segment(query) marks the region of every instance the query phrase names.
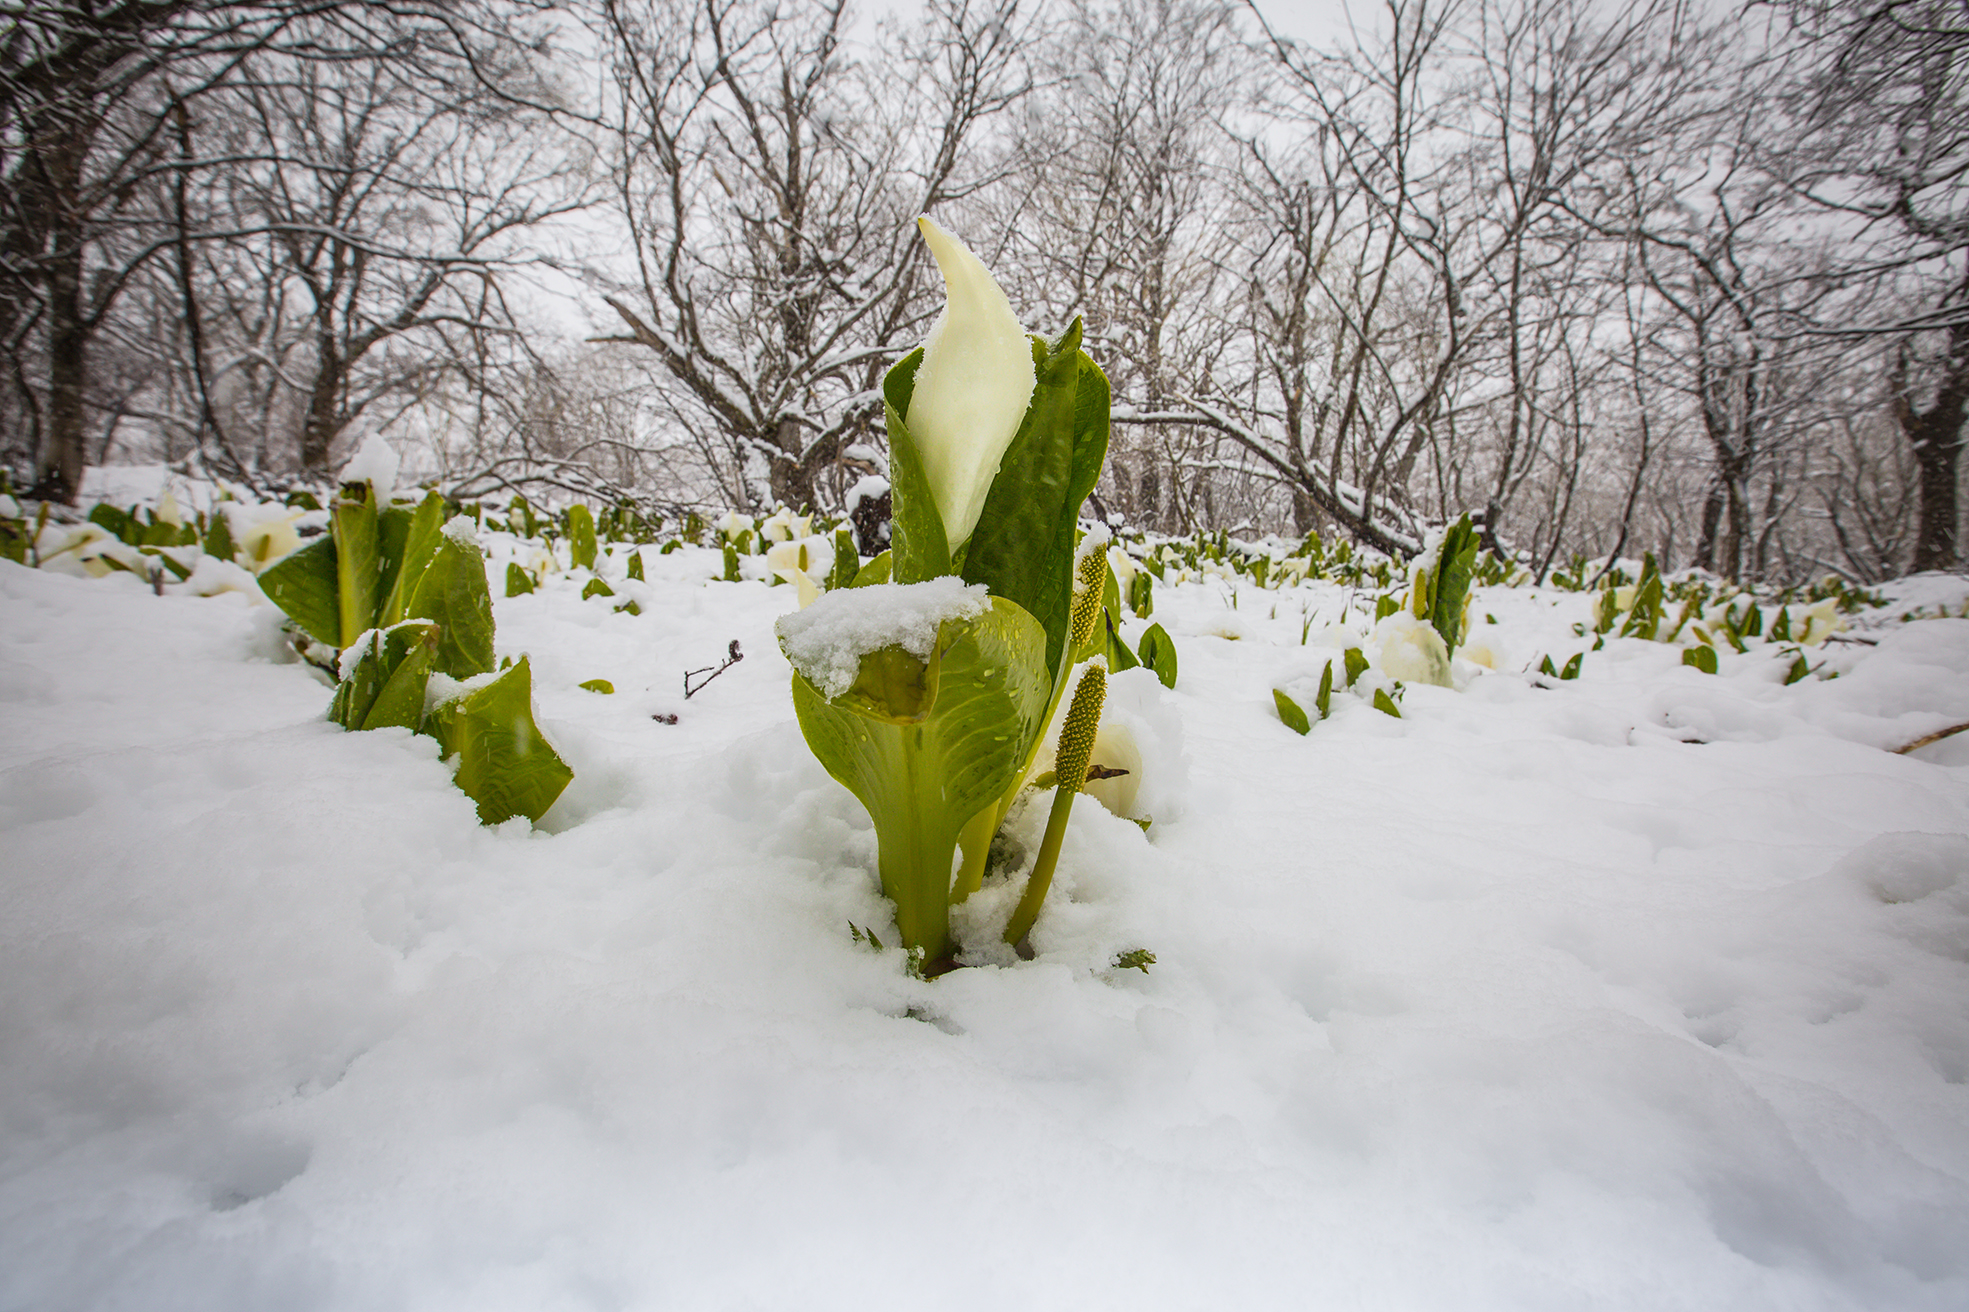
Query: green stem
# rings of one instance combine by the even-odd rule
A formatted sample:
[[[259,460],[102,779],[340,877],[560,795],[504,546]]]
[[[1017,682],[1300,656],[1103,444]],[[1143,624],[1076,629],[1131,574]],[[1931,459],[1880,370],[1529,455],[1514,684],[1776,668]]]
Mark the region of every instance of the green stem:
[[[1033,927],[1051,884],[1066,830],[1073,802],[1079,790],[1063,786],[1057,789],[1040,849],[1022,897],[1005,930],[1005,941],[1016,946],[1024,941]]]

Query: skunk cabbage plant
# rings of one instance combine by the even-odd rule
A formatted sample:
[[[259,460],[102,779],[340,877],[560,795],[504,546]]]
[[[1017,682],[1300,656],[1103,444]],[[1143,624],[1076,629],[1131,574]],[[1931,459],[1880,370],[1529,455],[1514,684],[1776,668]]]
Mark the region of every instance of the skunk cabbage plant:
[[[989,846],[1028,773],[1082,644],[1071,631],[1079,509],[1099,477],[1107,449],[1109,390],[1104,374],[1080,348],[1080,322],[1051,342],[1026,334],[988,270],[963,244],[926,218],[918,223],[945,280],[948,304],[924,343],[887,372],[883,387],[890,449],[893,531],[886,581],[830,591],[779,624],[781,644],[794,666],[793,700],[803,733],[823,766],[868,808],[877,833],[879,870],[905,947],[932,972],[951,963],[950,906],[979,887]]]
[[[414,507],[388,503],[387,481],[346,473],[330,509],[330,531],[267,567],[258,575],[261,588],[311,640],[341,654],[330,719],[348,730],[400,727],[437,737],[445,760],[460,759],[454,781],[477,803],[482,822],[497,823],[519,813],[537,821],[573,776],[538,729],[532,714],[530,671],[524,659],[495,673],[493,612],[483,554],[469,516],[446,518],[444,498],[434,490]]]

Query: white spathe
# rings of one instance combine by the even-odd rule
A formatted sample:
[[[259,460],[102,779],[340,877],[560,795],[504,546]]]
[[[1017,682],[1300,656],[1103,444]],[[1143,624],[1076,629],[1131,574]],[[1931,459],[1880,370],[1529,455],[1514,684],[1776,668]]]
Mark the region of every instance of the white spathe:
[[[1386,617],[1377,625],[1374,636],[1378,649],[1374,663],[1387,676],[1405,683],[1428,684],[1443,687],[1453,687],[1448,651],[1441,637],[1432,626],[1415,618],[1405,610]]]
[[[970,539],[998,468],[1023,419],[1036,384],[1030,341],[1005,295],[981,261],[956,238],[925,216],[918,225],[946,281],[947,304],[926,338],[905,423],[915,441],[952,552]]]

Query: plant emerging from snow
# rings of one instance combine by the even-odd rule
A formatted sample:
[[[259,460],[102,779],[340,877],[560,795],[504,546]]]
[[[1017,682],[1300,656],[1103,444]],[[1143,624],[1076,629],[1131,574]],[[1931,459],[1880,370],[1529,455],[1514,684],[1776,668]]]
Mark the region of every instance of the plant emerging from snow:
[[[780,625],[781,644],[794,664],[793,701],[804,735],[823,766],[867,807],[877,831],[882,888],[895,904],[903,945],[933,970],[953,956],[949,909],[979,886],[992,839],[1023,783],[1082,644],[1073,630],[1078,510],[1100,475],[1109,438],[1106,377],[1081,348],[1078,319],[1054,342],[1027,335],[991,275],[969,250],[926,218],[919,224],[945,279],[948,303],[926,342],[891,369],[883,382],[892,461],[893,533],[885,574],[872,563],[851,589],[832,591]]]

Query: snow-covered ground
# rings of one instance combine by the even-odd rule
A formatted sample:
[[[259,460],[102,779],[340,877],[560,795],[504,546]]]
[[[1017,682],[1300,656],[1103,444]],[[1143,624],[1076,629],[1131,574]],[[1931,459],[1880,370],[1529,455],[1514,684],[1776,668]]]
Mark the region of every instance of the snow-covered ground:
[[[1157,613],[1181,651],[1178,689],[1118,677],[1118,698],[1156,731],[1142,781],[1158,812],[1149,832],[1081,801],[1031,960],[919,980],[848,927],[889,928],[866,815],[806,751],[771,630],[796,590],[711,582],[713,552],[650,553],[637,617],[565,579],[496,606],[501,653],[531,652],[540,718],[577,777],[543,824],[482,829],[426,737],[340,731],[323,719],[329,690],[284,656],[276,610],[240,595],[155,597],[135,577],[73,578],[0,563],[0,1309],[308,1309],[1410,1309],[1964,1309],[1969,1290],[1969,734],[1904,757],[1884,750],[1969,717],[1969,620],[1883,626],[1826,649],[1839,678],[1781,686],[1782,662],[1754,653],[1705,676],[1664,645],[1615,640],[1563,684],[1514,671],[1581,648],[1582,595],[1486,589],[1471,610],[1503,673],[1472,672],[1463,691],[1409,687],[1399,722],[1348,696],[1303,739],[1278,722],[1269,690],[1314,668],[1309,646],[1349,598],[1325,586],[1228,598],[1222,580],[1158,590]],[[686,703],[682,671],[715,664],[735,637],[746,657]],[[1961,580],[1925,578],[1903,596],[1959,604]],[[1157,955],[1147,974],[1110,965],[1134,947]]]

